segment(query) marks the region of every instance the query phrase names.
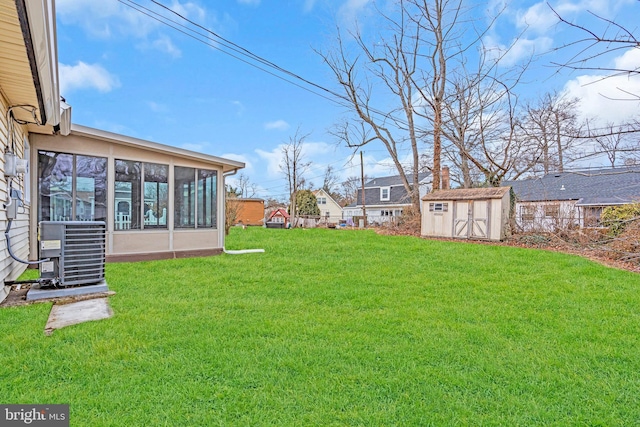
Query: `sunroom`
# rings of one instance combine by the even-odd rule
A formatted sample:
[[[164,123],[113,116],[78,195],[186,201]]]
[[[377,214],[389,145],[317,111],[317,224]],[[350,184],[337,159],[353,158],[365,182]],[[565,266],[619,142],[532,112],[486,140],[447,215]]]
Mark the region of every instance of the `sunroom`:
[[[243,163],[73,124],[69,136],[31,134],[30,164],[35,166],[29,179],[36,195],[31,202],[30,252],[32,260],[38,257],[37,233],[39,221],[106,221],[106,261],[127,261],[210,255],[220,253],[224,246],[224,175],[244,167]]]

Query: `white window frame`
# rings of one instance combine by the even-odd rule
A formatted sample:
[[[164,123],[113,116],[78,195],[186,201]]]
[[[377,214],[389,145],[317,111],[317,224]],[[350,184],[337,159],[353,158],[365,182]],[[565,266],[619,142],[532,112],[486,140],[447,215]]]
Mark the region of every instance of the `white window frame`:
[[[390,199],[390,191],[391,187],[387,186],[388,187],[380,187],[380,200],[383,201],[389,201]],[[385,193],[386,191],[386,195],[385,197]]]

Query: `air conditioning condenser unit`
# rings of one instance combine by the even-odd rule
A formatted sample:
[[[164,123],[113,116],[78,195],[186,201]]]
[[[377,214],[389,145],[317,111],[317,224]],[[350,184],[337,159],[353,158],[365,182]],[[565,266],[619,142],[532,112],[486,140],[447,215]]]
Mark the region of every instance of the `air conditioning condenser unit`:
[[[40,263],[40,277],[43,282],[55,286],[92,285],[103,281],[105,268],[106,224],[102,221],[42,221],[39,225],[39,240],[40,258],[49,260]]]

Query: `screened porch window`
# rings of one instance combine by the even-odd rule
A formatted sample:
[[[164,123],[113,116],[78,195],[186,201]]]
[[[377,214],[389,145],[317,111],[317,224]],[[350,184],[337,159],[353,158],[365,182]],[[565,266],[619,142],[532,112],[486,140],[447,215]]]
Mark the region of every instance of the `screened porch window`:
[[[148,163],[143,163],[144,173],[144,228],[167,228],[168,190],[168,166],[164,165]]]
[[[215,228],[217,225],[217,173],[216,171],[176,166],[174,170],[175,182],[175,218],[174,222],[175,228]]]
[[[45,151],[38,151],[38,190],[39,204],[38,221],[106,221],[107,203],[107,162],[106,158]]]
[[[168,166],[166,165],[123,160],[115,160],[115,201],[114,230],[121,230],[151,228],[167,228],[168,192]]]

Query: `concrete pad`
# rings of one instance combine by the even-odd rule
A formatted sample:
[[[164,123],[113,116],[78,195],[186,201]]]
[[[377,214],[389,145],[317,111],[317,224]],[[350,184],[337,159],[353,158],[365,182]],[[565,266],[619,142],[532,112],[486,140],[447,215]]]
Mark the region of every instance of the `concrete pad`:
[[[98,293],[109,292],[109,288],[104,280],[94,285],[72,287],[50,288],[41,289],[39,288],[31,288],[28,292],[26,297],[27,301],[31,301],[35,300],[44,299],[60,298]]]
[[[108,298],[98,298],[75,302],[67,304],[53,304],[49,318],[45,327],[45,334],[50,335],[56,329],[89,321],[105,319],[112,317],[113,313],[108,303]]]

